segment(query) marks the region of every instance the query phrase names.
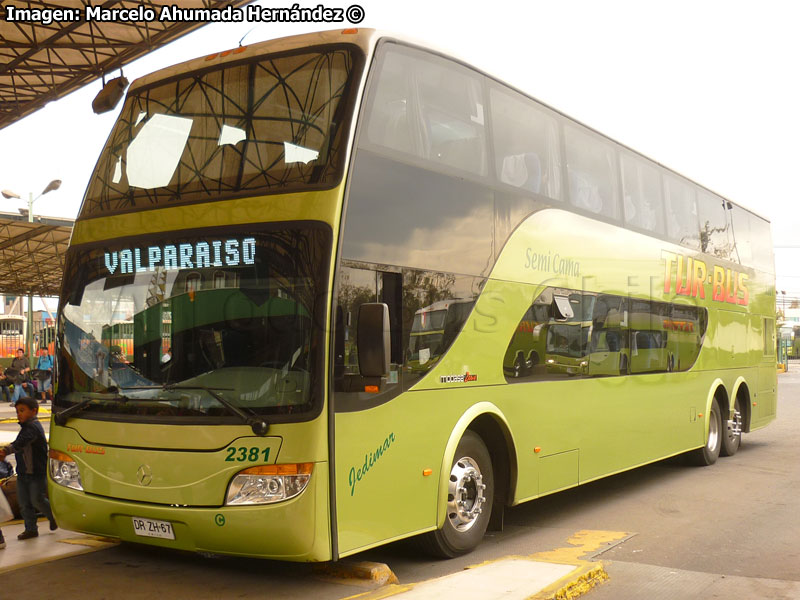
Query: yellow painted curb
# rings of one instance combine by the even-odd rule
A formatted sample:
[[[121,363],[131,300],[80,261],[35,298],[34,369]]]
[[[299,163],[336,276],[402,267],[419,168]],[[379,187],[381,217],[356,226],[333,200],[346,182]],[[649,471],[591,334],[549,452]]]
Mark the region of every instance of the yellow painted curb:
[[[102,537],[90,536],[83,536],[83,537],[60,539],[56,541],[59,543],[71,544],[96,548],[101,548],[116,545],[120,542],[116,540]]]
[[[343,561],[322,563],[314,566],[313,570],[316,574],[342,583],[364,582],[379,586],[399,583],[397,578],[387,564],[367,561],[353,562],[355,561]]]
[[[4,419],[0,419],[0,424],[15,423],[19,422],[16,416]],[[38,414],[43,417],[48,417],[51,415],[51,411],[40,408],[39,412]]]
[[[609,578],[608,574],[601,563],[600,565],[591,567],[584,573],[575,578],[575,572],[569,576],[574,580],[559,589],[556,593],[549,597],[555,600],[572,600],[586,593],[596,586]]]

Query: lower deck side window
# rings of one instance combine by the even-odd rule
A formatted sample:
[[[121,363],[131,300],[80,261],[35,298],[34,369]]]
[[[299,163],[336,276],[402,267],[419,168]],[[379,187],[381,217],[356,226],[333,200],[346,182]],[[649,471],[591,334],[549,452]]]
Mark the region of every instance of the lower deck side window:
[[[686,371],[695,363],[704,339],[707,327],[707,311],[701,307],[549,287],[534,300],[520,321],[509,343],[502,363],[507,382],[568,379],[580,377],[614,376],[657,372]]]

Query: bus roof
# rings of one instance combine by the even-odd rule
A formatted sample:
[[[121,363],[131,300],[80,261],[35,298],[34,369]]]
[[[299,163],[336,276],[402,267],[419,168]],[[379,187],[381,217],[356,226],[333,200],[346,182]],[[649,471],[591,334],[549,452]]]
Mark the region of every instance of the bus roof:
[[[137,79],[130,85],[130,91],[134,91],[188,72],[259,56],[266,54],[284,52],[311,46],[346,43],[359,46],[367,55],[378,36],[375,29],[341,29],[303,34],[269,40],[229,50],[216,52],[162,69]]]
[[[379,39],[386,39],[417,47],[453,60],[490,78],[514,90],[579,125],[674,174],[702,189],[729,202],[763,220],[769,222],[767,218],[753,210],[741,205],[654,159],[616,140],[596,129],[539,100],[530,94],[490,73],[473,65],[455,52],[409,36],[392,32],[367,28],[351,28],[330,30],[302,34],[258,42],[254,44],[224,51],[220,51],[168,67],[136,79],[130,86],[129,93],[185,73],[261,55],[289,51],[304,47],[334,44],[352,44],[361,48],[369,60],[373,49]]]

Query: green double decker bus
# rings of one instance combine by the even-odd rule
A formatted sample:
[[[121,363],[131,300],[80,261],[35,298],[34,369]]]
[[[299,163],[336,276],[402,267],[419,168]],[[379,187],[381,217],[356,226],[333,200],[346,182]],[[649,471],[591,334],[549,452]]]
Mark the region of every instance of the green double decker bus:
[[[329,561],[412,535],[441,557],[470,552],[490,528],[502,528],[504,508],[685,452],[703,466],[736,453],[743,434],[768,425],[776,416],[774,260],[767,220],[455,59],[394,37],[363,28],[298,36],[217,53],[134,81],[89,183],[68,251],[57,326],[57,390],[50,438],[49,491],[60,527],[174,549],[298,561]]]

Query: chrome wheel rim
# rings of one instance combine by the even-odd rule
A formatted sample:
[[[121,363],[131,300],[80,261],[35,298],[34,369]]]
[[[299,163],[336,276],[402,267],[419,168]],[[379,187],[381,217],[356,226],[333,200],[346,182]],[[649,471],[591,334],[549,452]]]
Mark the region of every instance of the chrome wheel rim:
[[[716,414],[712,412],[709,424],[709,431],[707,447],[712,452],[717,446],[719,442],[719,435],[718,418],[716,418]]]
[[[448,518],[452,526],[459,532],[465,532],[474,526],[478,519],[486,500],[485,495],[486,486],[483,482],[483,476],[476,461],[469,457],[464,457],[457,460],[454,464],[451,471],[448,488],[448,499],[447,506]]]
[[[742,431],[742,415],[738,408],[738,401],[734,411],[734,418],[727,421],[727,430],[728,436],[732,441],[736,441],[741,437]]]

